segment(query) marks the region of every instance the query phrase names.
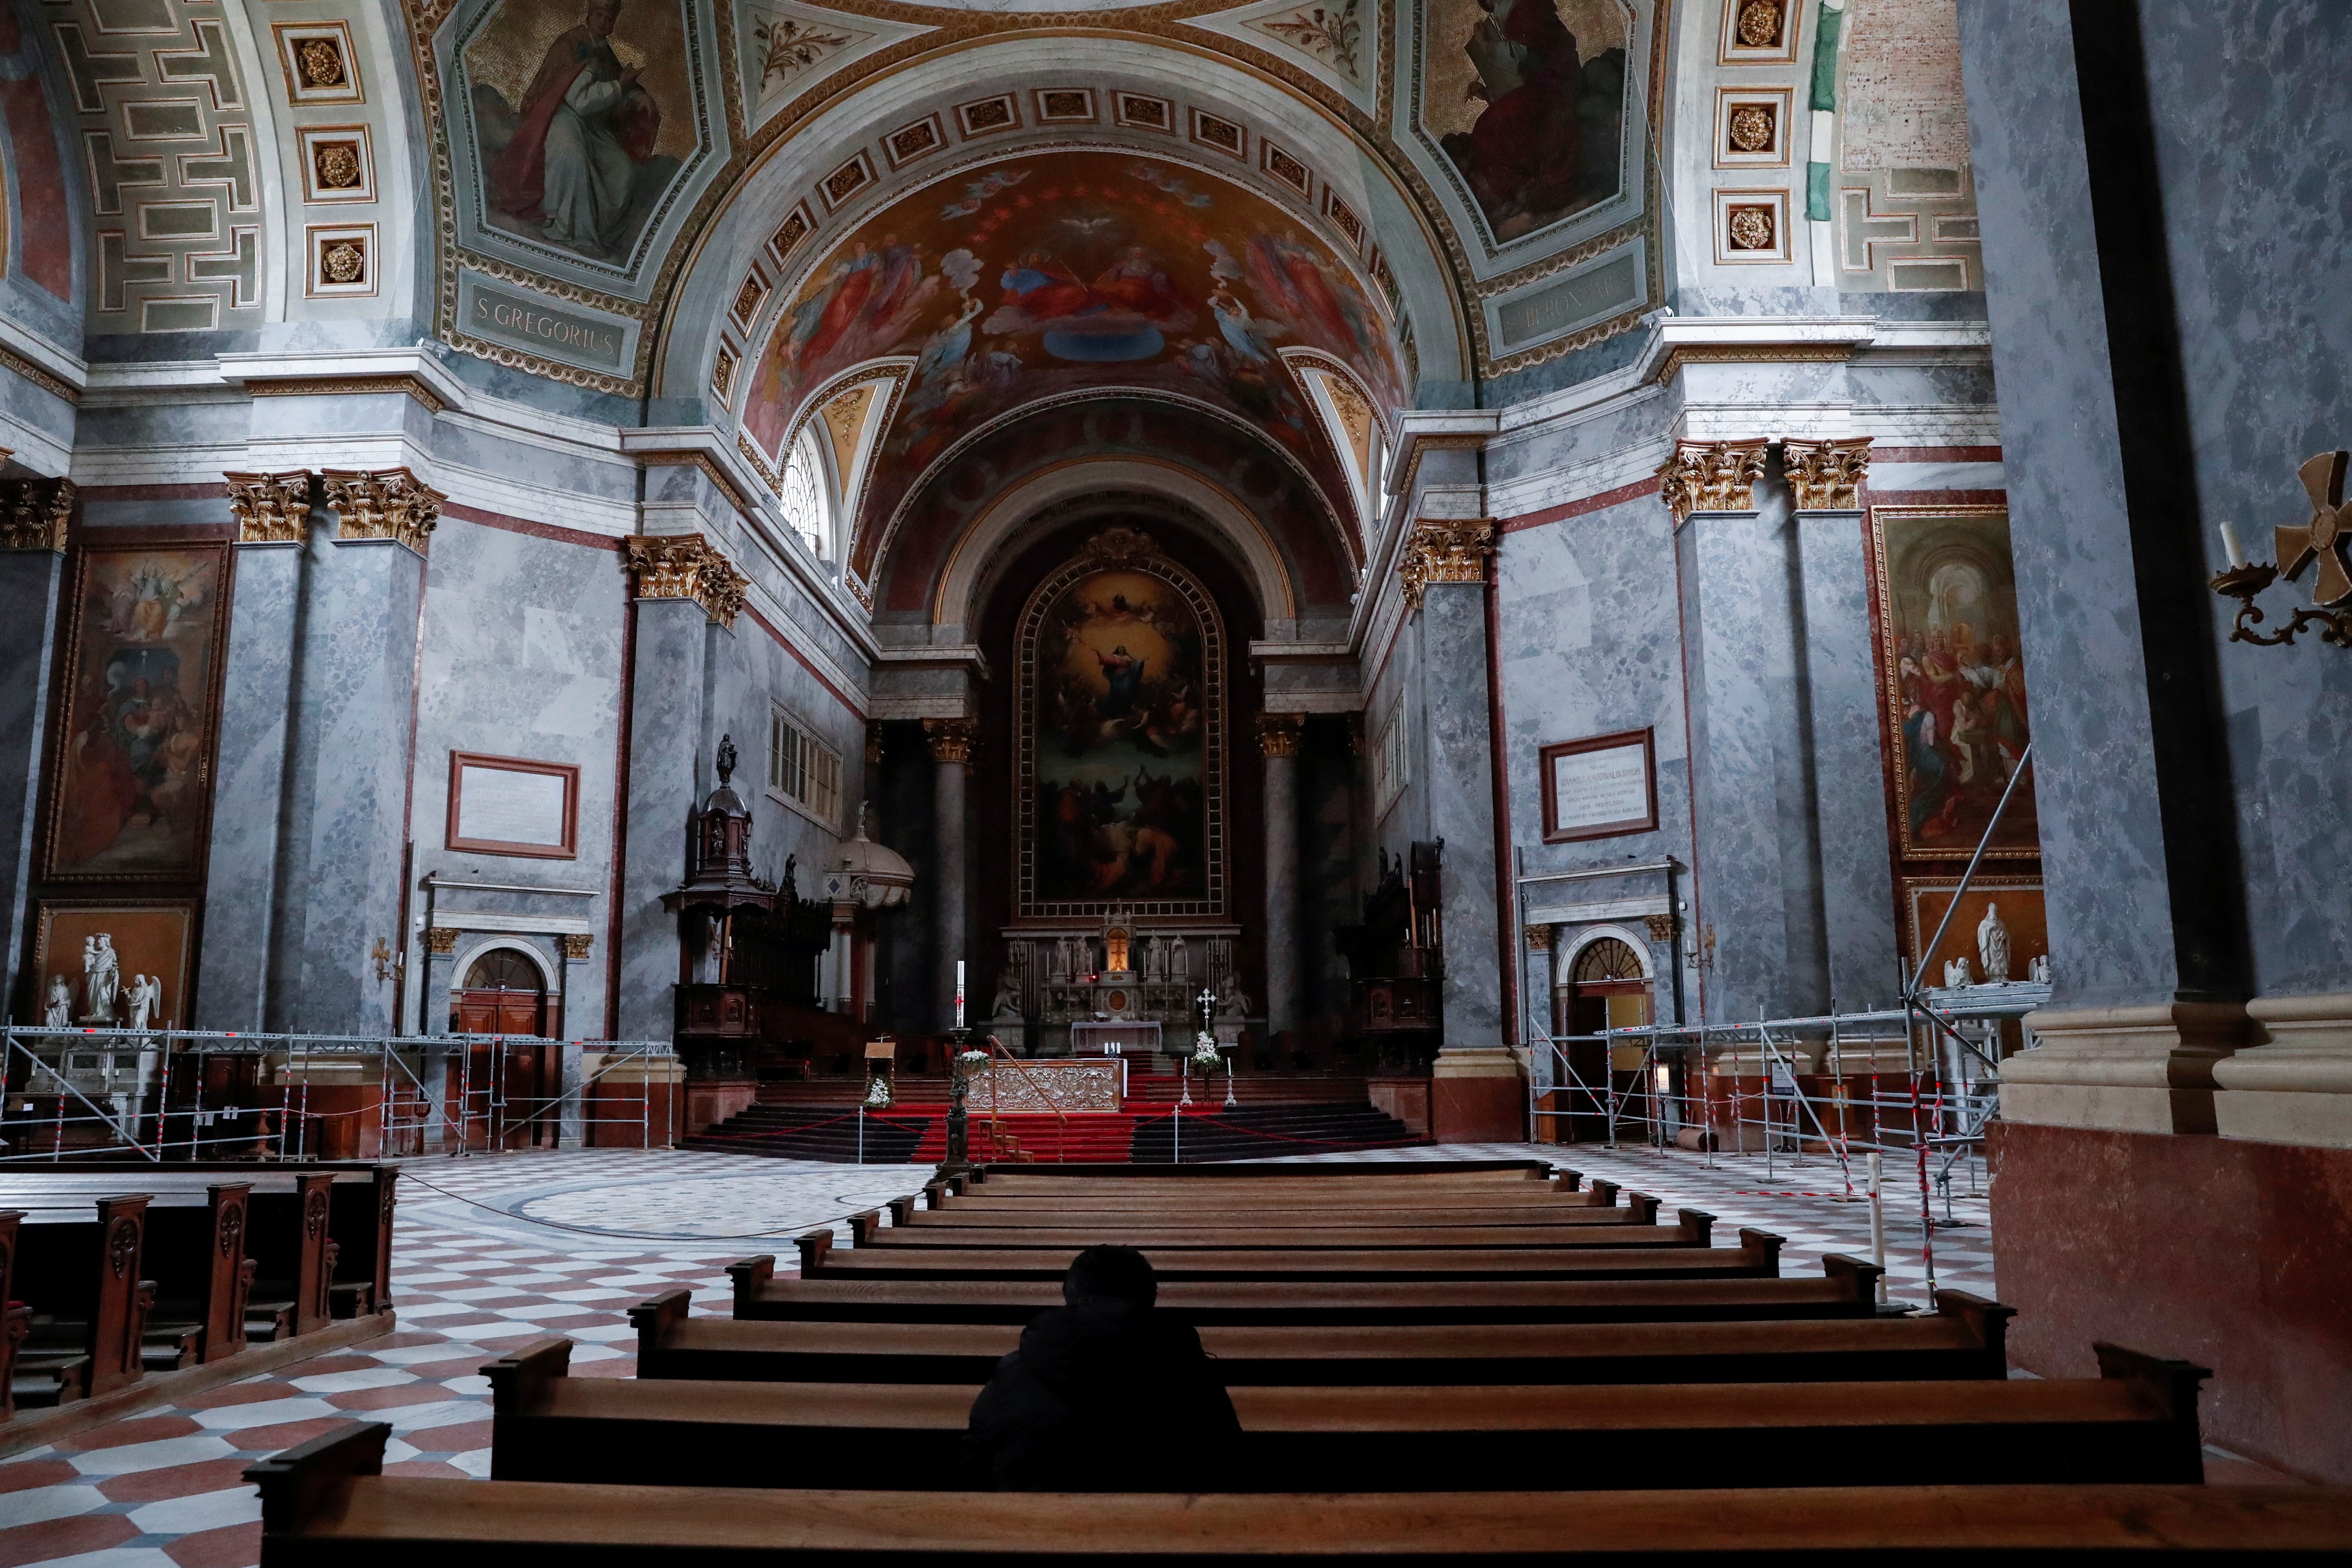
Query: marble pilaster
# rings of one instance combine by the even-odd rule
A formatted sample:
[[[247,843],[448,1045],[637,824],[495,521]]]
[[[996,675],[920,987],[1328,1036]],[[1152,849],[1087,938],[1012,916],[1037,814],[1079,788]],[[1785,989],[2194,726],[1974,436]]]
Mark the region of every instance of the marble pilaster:
[[[9,944],[1,962],[9,982],[0,992],[0,1009],[17,1000],[30,1008],[32,985],[18,999],[16,973],[29,911],[28,885],[37,837],[39,775],[47,742],[47,710],[62,587],[64,556],[58,549],[0,549],[0,822],[13,825],[0,843],[0,938]]]
[[[619,1038],[667,1040],[674,1035],[679,959],[678,919],[662,909],[661,896],[678,886],[686,874],[691,820],[715,774],[703,772],[714,755],[717,737],[708,735],[707,700],[713,643],[722,633],[701,604],[688,596],[650,596],[643,590],[632,611],[635,618],[630,719],[625,870],[622,881]]]
[[[371,955],[377,941],[397,950],[414,675],[425,571],[419,530],[404,524],[396,536],[362,518],[352,538],[315,529],[304,547],[279,850],[274,868],[270,958],[264,990],[264,1022],[271,1029],[367,1034],[391,1032],[395,992]]]
[[[1694,853],[1699,940],[1715,939],[1714,967],[1702,986],[1706,1021],[1727,1022],[1817,1013],[1829,1002],[1820,825],[1816,817],[1812,719],[1799,666],[1799,526],[1779,488],[1755,489],[1765,471],[1765,444],[1687,442],[1665,476],[1664,496],[1680,520],[1676,535],[1690,715],[1692,785],[1700,827]]]
[[[1870,443],[1867,437],[1853,441],[1785,443],[1784,468],[1793,506],[1799,587],[1792,605],[1798,642],[1819,861],[1827,1001],[1846,1011],[1891,1005],[1899,994],[1897,907],[1887,826],[1876,664],[1872,645],[1868,562],[1859,491]]]
[[[1295,1028],[1298,1022],[1301,980],[1299,944],[1299,852],[1297,777],[1301,715],[1267,712],[1258,717],[1258,739],[1263,755],[1265,910],[1265,946],[1268,1029],[1273,1035]]]
[[[308,538],[307,521],[298,514],[289,530],[282,518],[262,531],[242,526],[235,551],[232,615],[225,655],[206,892],[208,909],[242,910],[240,919],[208,921],[200,957],[194,1026],[215,1030],[257,1030],[267,1026],[290,731],[299,724],[294,699]]]
[[[942,1027],[951,1019],[957,962],[970,960],[966,946],[969,847],[967,827],[967,782],[976,723],[969,719],[931,719],[922,721],[933,763],[933,797],[937,866],[934,916]]]

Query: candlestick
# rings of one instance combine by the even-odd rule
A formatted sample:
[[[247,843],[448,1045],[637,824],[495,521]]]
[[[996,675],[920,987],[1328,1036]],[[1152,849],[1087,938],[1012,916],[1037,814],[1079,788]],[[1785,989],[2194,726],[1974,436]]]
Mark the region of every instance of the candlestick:
[[[959,960],[956,963],[954,1003],[955,1026],[960,1029],[965,1027],[965,961]]]
[[[2249,563],[2233,522],[2227,521],[2220,522],[2220,531],[2229,563],[2233,570],[2242,568]]]

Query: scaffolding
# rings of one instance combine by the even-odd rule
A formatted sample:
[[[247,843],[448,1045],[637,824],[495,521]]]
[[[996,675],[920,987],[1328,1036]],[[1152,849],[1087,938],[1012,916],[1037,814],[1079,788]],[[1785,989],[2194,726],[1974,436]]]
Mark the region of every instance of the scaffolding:
[[[264,1162],[467,1154],[524,1147],[601,1144],[670,1147],[681,1075],[667,1042],[551,1039],[505,1035],[393,1037],[78,1028],[0,1025],[5,1097],[0,1103],[0,1165],[137,1155],[155,1162],[231,1159]]]
[[[1648,1147],[1692,1150],[1713,1166],[1723,1149],[1761,1153],[1769,1180],[1782,1157],[1801,1167],[1810,1154],[1834,1162],[1839,1190],[1832,1199],[1872,1205],[1874,1262],[1884,1265],[1881,1173],[1895,1160],[1908,1163],[1916,1180],[1919,1255],[1931,1294],[1936,1283],[1935,1231],[1952,1223],[1955,1182],[1976,1194],[1988,1181],[1982,1153],[1986,1124],[1997,1114],[2005,1026],[2015,1023],[2019,1050],[2039,1044],[2024,1019],[2050,999],[2048,984],[2030,982],[1929,988],[1923,964],[1902,971],[1901,1005],[1895,1008],[1718,1023],[1628,1026],[1575,1037],[1554,1032],[1549,998],[1523,996],[1521,1037],[1528,1043],[1528,1126],[1539,1138],[1548,1119],[1563,1133],[1597,1133],[1613,1151],[1627,1132]],[[2027,745],[1923,953],[1937,952],[2033,755]],[[1515,951],[1525,952],[1528,883],[1569,878],[1675,869],[1669,859],[1654,865],[1517,878]]]

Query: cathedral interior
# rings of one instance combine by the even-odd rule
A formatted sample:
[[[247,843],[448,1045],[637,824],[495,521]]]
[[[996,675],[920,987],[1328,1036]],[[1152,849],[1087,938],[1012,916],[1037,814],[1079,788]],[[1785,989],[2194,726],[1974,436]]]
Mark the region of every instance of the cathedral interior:
[[[165,1563],[758,1558],[1305,1555],[1727,1550],[2352,1551],[2352,7],[2333,0],[0,0],[0,1563]],[[1188,1531],[1142,1455],[1122,1496],[1041,1513],[950,1488],[965,1407],[1078,1245],[1134,1240],[1231,1373],[1242,1430]],[[1416,1417],[1306,1399],[1313,1334],[1349,1340],[1321,1382],[1496,1396],[1546,1464],[1458,1400]],[[1630,1426],[1541,1400],[1576,1384],[1650,1384]],[[1988,1376],[2036,1405],[1884,1403]],[[938,1426],[854,1398],[937,1383]],[[1693,1306],[1707,1268],[1756,1284],[1740,1308]],[[770,1422],[761,1465],[731,1457],[725,1422]],[[1603,1352],[1573,1336],[1606,1321],[1659,1336]],[[801,1390],[757,1409],[697,1378]],[[1707,1389],[1787,1383],[1736,1417]]]

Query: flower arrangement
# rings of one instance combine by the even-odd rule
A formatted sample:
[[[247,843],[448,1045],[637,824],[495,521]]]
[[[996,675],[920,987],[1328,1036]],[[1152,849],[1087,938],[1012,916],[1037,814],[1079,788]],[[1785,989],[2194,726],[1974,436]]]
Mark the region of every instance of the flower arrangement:
[[[1193,1064],[1206,1069],[1217,1068],[1223,1060],[1214,1036],[1208,1031],[1201,1031],[1196,1036],[1192,1058]]]
[[[893,1105],[894,1099],[888,1079],[877,1075],[870,1080],[868,1090],[863,1103],[867,1110],[887,1109]]]

